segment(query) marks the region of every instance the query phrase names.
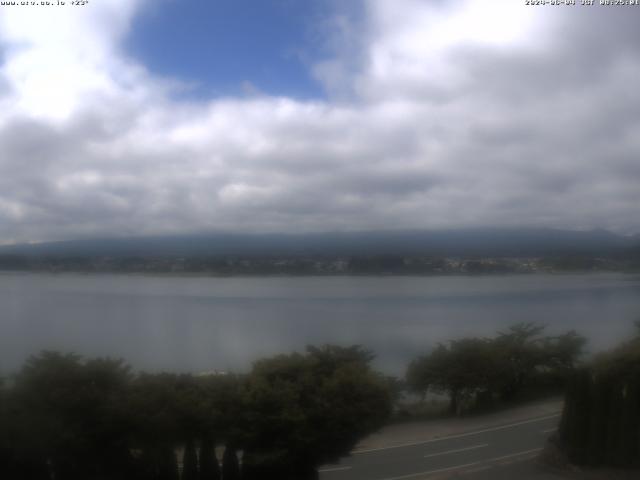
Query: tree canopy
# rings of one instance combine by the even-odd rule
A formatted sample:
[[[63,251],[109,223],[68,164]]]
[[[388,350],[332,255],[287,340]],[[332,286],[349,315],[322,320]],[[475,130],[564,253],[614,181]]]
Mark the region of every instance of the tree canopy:
[[[216,375],[134,374],[122,361],[107,359],[83,359],[78,356],[47,352],[30,358],[11,382],[0,384],[0,463],[9,478],[32,480],[134,480],[219,479],[221,471],[225,480],[240,478],[239,454],[244,453],[243,464],[247,466],[244,477],[268,478],[269,471],[282,480],[315,478],[317,465],[348,454],[358,440],[382,425],[390,412],[391,400],[385,379],[370,368],[371,354],[359,347],[326,346],[319,348],[309,347],[305,353],[284,355],[258,361],[247,375]],[[215,445],[226,447],[222,467],[215,455]]]
[[[634,338],[609,352],[600,355],[591,363],[578,371],[572,376],[565,399],[565,405],[557,438],[559,445],[567,454],[570,460],[578,464],[586,464],[596,466],[606,465],[620,467],[640,467],[640,324]]]
[[[381,427],[391,412],[391,396],[385,379],[372,371],[369,365],[372,355],[358,347],[345,347],[327,346],[322,348],[309,347],[305,354],[283,355],[256,363],[247,383],[247,411],[251,415],[248,421],[252,426],[246,445],[246,454],[249,459],[259,458],[273,469],[282,468],[279,478],[303,479],[314,473],[306,470],[324,463],[336,460],[350,451],[359,439]]]
[[[514,325],[492,338],[464,338],[451,341],[447,344],[440,344],[429,353],[412,361],[407,369],[406,380],[412,390],[423,395],[429,391],[447,394],[450,399],[451,412],[459,413],[469,404],[478,404],[482,399],[498,397],[506,401],[517,396],[534,376],[543,373],[563,374],[575,367],[582,353],[585,339],[573,331],[554,336],[543,336],[546,327],[528,322]]]

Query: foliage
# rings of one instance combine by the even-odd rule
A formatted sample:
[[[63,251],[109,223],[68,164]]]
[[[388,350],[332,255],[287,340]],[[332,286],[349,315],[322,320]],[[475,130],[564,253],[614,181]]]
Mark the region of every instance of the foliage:
[[[370,353],[357,347],[327,346],[323,348],[308,348],[306,354],[282,355],[256,363],[247,383],[247,411],[249,415],[250,434],[246,439],[246,455],[249,463],[257,469],[261,466],[272,473],[278,471],[279,478],[303,479],[315,477],[315,466],[336,460],[350,451],[361,437],[378,429],[390,414],[391,400],[386,380],[371,370],[369,363],[373,357]]]
[[[267,471],[288,472],[278,478],[315,478],[317,464],[348,453],[361,436],[377,428],[389,413],[390,403],[386,381],[370,369],[371,354],[357,347],[327,347],[309,348],[305,354],[285,355],[257,362],[249,376],[219,375],[195,376],[164,373],[133,375],[123,362],[109,359],[84,360],[78,356],[46,352],[29,359],[10,384],[0,383],[0,461],[4,478],[27,480],[179,480],[240,479],[241,471],[237,453],[241,450],[247,451],[247,479],[252,471],[262,479]],[[225,447],[222,472],[215,456],[215,438]],[[177,452],[182,451],[183,469],[179,476]]]
[[[215,443],[210,435],[205,435],[202,440],[200,448],[199,469],[199,476],[200,480],[221,480],[221,473],[217,457],[214,449]]]
[[[491,402],[494,397],[511,400],[543,373],[564,378],[575,366],[582,353],[585,339],[572,331],[558,336],[543,336],[544,326],[528,323],[515,325],[493,338],[463,338],[439,345],[429,353],[412,361],[407,370],[406,381],[410,388],[423,396],[429,391],[448,394],[452,413],[459,413],[468,408],[480,406],[484,402]]]
[[[448,393],[450,400],[450,410],[455,413],[459,412],[463,404],[491,389],[494,381],[493,374],[498,366],[490,340],[473,338],[467,338],[450,342],[449,346],[440,345],[430,354],[413,363],[410,369],[413,381],[419,383],[413,383],[414,387],[427,388],[440,393]]]
[[[198,461],[197,454],[193,440],[189,439],[186,444],[184,452],[183,461],[183,465],[182,480],[198,480]]]
[[[123,403],[130,370],[120,361],[98,359],[84,363],[76,356],[45,352],[39,356],[30,358],[16,379],[12,394],[10,413],[13,421],[11,428],[15,436],[14,459],[17,463],[27,462],[42,466],[49,463],[57,479],[78,478],[85,474],[115,478],[115,471],[130,473],[131,460],[127,444],[128,422]]]
[[[640,466],[640,335],[610,352],[602,355],[588,367],[576,373],[573,377],[565,399],[565,405],[559,431],[560,446],[566,451],[570,459],[577,464],[604,465],[623,467]]]
[[[223,479],[228,480],[240,480],[240,467],[236,449],[231,444],[226,446],[223,456],[223,462],[222,471]]]

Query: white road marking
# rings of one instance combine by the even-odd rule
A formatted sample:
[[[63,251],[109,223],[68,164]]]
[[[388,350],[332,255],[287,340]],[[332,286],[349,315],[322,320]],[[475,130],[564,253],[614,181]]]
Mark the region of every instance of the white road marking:
[[[323,473],[339,471],[344,471],[352,469],[352,467],[348,466],[344,467],[335,467],[322,469],[318,470],[319,473]]]
[[[542,430],[542,433],[548,433],[555,432],[557,430],[557,426],[556,428],[546,429],[547,430]]]
[[[505,425],[489,428],[467,433],[459,434],[427,440],[384,447],[360,450],[352,452],[352,455],[357,455],[386,450],[427,444],[452,439],[462,438],[489,432],[501,430],[527,424],[534,423],[558,417],[562,414],[558,413],[555,414],[528,420]]]
[[[424,458],[430,458],[438,456],[456,453],[482,448],[489,446],[489,444],[481,444],[479,445],[471,446],[469,447],[452,450],[450,450],[443,452],[432,454],[425,455]]]
[[[495,462],[538,452],[542,450],[542,448],[537,448],[525,451],[524,451],[480,461],[449,467],[400,476],[386,478],[381,480],[402,480],[449,471],[462,469],[466,468]]]

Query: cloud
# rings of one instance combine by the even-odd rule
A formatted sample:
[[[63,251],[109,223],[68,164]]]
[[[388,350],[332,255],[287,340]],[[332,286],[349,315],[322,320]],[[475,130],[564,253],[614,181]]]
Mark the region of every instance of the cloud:
[[[603,227],[623,232],[640,232],[636,206],[640,204],[638,118],[640,99],[632,82],[640,75],[636,10],[594,7],[534,8],[505,0],[490,3],[477,1],[365,0],[358,18],[338,11],[326,22],[332,56],[317,61],[312,71],[326,84],[328,100],[302,101],[255,92],[245,97],[178,101],[172,93],[181,86],[173,79],[160,78],[126,56],[121,46],[136,15],[144,15],[144,1],[105,0],[85,8],[47,10],[4,7],[0,30],[3,63],[0,70],[0,226],[2,242],[215,230],[254,231],[316,231],[342,229],[433,228],[486,225],[579,228]]]

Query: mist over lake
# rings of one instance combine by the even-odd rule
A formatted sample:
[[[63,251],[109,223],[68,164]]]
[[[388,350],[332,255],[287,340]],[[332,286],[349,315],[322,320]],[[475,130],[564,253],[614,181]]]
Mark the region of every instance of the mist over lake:
[[[539,322],[548,325],[549,334],[574,329],[589,338],[588,350],[595,351],[615,345],[632,330],[632,322],[640,317],[640,275],[594,274],[414,277],[309,277],[225,278],[127,275],[35,274],[3,273],[0,277],[0,372],[15,371],[27,356],[43,349],[73,351],[84,355],[122,357],[136,369],[196,372],[216,370],[244,371],[257,358],[302,349],[308,344],[361,344],[377,353],[376,366],[386,372],[401,374],[410,360],[439,342],[465,335],[489,335],[514,322]]]

